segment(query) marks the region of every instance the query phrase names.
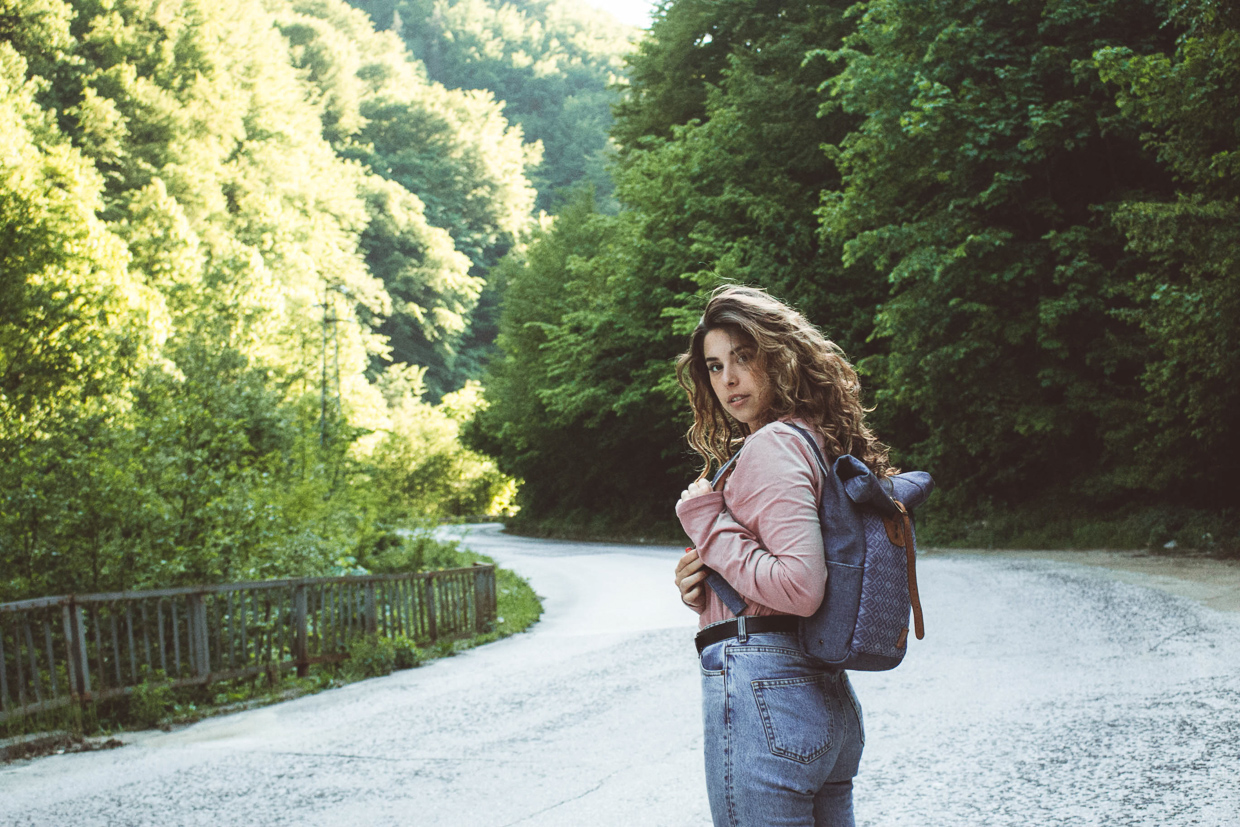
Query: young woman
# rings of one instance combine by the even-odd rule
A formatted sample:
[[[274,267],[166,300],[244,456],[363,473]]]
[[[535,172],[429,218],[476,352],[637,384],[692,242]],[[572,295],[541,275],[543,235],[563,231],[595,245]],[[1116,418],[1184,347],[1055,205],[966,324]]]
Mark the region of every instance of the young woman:
[[[682,601],[700,615],[699,648],[703,691],[706,773],[711,812],[716,827],[853,826],[852,785],[864,742],[861,709],[845,675],[805,655],[797,640],[797,617],[813,614],[823,599],[827,572],[817,506],[825,480],[811,449],[794,424],[813,435],[829,464],[843,454],[854,454],[880,476],[889,472],[886,449],[865,426],[858,377],[841,352],[799,313],[755,288],[728,286],[715,291],[677,366],[677,377],[689,396],[695,418],[687,441],[707,462],[701,476],[684,491],[675,511],[696,548],[682,556],[675,573]],[[713,569],[744,598],[744,610],[736,617],[705,580]],[[706,477],[712,463],[722,466],[743,446],[728,475],[713,488]]]

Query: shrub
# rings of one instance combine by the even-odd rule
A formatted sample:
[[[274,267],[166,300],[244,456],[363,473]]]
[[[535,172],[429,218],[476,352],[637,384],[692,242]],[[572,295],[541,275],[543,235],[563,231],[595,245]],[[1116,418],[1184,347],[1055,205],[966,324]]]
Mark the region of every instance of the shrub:
[[[164,682],[166,678],[162,671],[151,672],[149,667],[143,666],[143,681],[134,688],[128,699],[128,718],[136,728],[152,728],[158,726],[172,709],[174,704],[173,689]]]
[[[412,640],[404,636],[399,636],[392,641],[395,655],[395,669],[407,669],[419,666],[423,660],[423,654]]]
[[[384,637],[372,636],[356,637],[346,646],[350,656],[342,668],[343,676],[347,681],[383,676],[391,673],[396,667],[396,648],[393,641]]]

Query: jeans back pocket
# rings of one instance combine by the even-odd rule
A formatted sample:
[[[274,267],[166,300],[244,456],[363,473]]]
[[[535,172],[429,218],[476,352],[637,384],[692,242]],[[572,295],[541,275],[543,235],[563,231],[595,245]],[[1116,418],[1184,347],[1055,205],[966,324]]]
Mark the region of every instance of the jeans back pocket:
[[[809,676],[751,681],[753,692],[762,721],[770,753],[802,763],[811,763],[829,751],[832,745],[834,723],[828,699],[829,684],[833,677],[827,673]]]

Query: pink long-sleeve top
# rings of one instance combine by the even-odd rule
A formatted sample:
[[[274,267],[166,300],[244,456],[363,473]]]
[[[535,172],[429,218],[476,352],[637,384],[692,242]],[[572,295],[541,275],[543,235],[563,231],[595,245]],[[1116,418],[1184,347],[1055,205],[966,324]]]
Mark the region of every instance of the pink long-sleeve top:
[[[826,568],[818,508],[824,476],[805,439],[784,421],[767,424],[749,436],[723,489],[677,503],[676,514],[705,564],[723,576],[746,600],[746,616],[784,614],[808,616],[818,609],[825,592]],[[734,615],[708,586],[709,602],[699,618],[702,627]],[[815,436],[820,449],[824,447],[820,434],[799,420],[792,420]]]

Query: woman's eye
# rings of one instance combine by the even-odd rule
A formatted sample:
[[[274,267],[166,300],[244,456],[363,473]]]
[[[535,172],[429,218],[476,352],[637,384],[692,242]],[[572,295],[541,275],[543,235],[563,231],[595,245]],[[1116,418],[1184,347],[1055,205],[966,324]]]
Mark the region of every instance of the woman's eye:
[[[716,364],[708,365],[708,372],[713,373],[719,372],[721,369],[721,365]]]

